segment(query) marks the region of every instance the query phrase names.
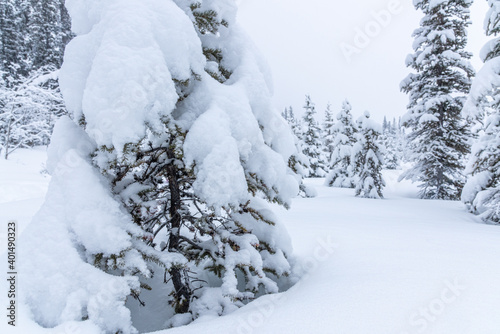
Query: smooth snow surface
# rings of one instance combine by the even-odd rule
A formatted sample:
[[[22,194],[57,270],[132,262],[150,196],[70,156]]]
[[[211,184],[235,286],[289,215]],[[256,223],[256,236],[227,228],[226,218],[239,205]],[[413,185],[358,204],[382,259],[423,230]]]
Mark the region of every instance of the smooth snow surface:
[[[388,185],[385,190],[386,200],[355,198],[352,189],[329,188],[322,186],[322,179],[308,180],[317,186],[319,196],[313,199],[296,198],[292,210],[280,214],[292,238],[295,252],[305,267],[311,268],[298,284],[280,295],[266,296],[226,317],[202,321],[180,328],[158,332],[162,334],[221,333],[275,333],[408,334],[416,333],[457,334],[499,334],[500,315],[498,311],[500,304],[500,287],[497,282],[500,272],[498,257],[500,253],[500,226],[484,225],[467,213],[460,202],[423,200],[417,199],[418,189],[410,184],[396,182],[399,171],[385,171],[384,176]]]
[[[18,149],[11,154],[8,160],[0,156],[0,218],[2,226],[10,219],[14,219],[18,222],[20,231],[24,229],[43,202],[44,197],[47,190],[50,177],[45,171],[45,163],[47,156],[46,147],[39,147],[32,150],[22,149]],[[3,245],[4,240],[0,238],[0,245]],[[6,249],[2,248],[0,251],[2,254]],[[3,229],[0,234],[5,233]]]
[[[355,198],[353,189],[330,188],[322,186],[324,179],[307,180],[307,184],[316,186],[319,195],[315,198],[296,198],[290,211],[276,209],[277,214],[287,225],[299,263],[295,271],[303,276],[297,284],[285,293],[263,297],[224,317],[205,317],[188,326],[156,332],[160,334],[290,333],[391,334],[433,333],[438,334],[499,334],[500,319],[500,286],[497,281],[500,276],[500,226],[486,225],[467,212],[460,202],[424,200],[417,199],[418,188],[405,182],[396,183],[400,171],[384,171],[384,177],[387,183],[384,200]],[[27,151],[18,149],[8,161],[0,160],[0,190],[3,197],[0,206],[0,218],[5,223],[7,219],[17,218],[21,225],[38,210],[48,179],[38,173],[43,162],[43,150]],[[20,311],[17,328],[8,327],[4,317],[0,325],[0,333],[29,333],[88,334],[99,332],[94,328],[83,329],[69,322],[54,329],[43,329],[31,321],[24,309]],[[0,284],[0,304],[6,305],[5,283],[3,279]],[[0,260],[6,264],[5,253]],[[30,274],[21,272],[19,277]]]

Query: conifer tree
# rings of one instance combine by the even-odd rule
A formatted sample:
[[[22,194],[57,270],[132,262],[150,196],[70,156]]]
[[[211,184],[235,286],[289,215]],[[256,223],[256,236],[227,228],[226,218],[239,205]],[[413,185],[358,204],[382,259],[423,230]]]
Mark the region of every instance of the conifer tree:
[[[475,120],[481,125],[479,138],[472,147],[472,152],[467,167],[468,179],[462,194],[462,200],[473,213],[479,214],[483,220],[500,224],[500,38],[496,36],[500,34],[500,0],[488,0],[490,8],[486,16],[485,25],[486,36],[495,37],[485,45],[481,53],[484,64],[473,83],[469,97],[463,112],[465,116]]]
[[[308,158],[303,154],[302,144],[299,136],[301,136],[300,132],[300,128],[299,119],[295,118],[292,106],[289,107],[285,109],[282,115],[289,125],[293,134],[296,148],[296,152],[290,157],[288,165],[292,170],[299,178],[300,186],[299,185],[300,191],[299,195],[303,197],[308,197],[308,198],[317,196],[317,193],[314,188],[305,184],[304,179],[309,175],[309,171],[310,165]]]
[[[310,167],[309,170],[309,177],[324,177],[326,168],[323,156],[321,135],[321,130],[315,118],[317,112],[314,104],[311,100],[310,96],[307,95],[304,107],[305,113],[303,117],[302,130],[302,139],[303,152],[309,160]]]
[[[358,139],[353,148],[352,156],[356,178],[355,196],[378,199],[383,197],[382,189],[386,185],[381,173],[383,162],[383,157],[381,148],[377,142],[378,137],[381,132],[381,127],[369,118],[370,114],[366,111],[357,121],[359,127],[359,131],[357,135]]]
[[[44,67],[52,66],[55,70],[61,67],[65,46],[69,40],[71,35],[69,28],[67,11],[64,5],[64,1],[58,0],[38,0],[33,3],[31,11],[29,26],[29,49],[31,61],[31,68],[35,70]]]
[[[293,133],[300,141],[302,136],[301,123],[301,119],[296,117],[292,106],[285,108],[285,110],[282,114],[283,117],[287,122],[292,130]]]
[[[325,185],[336,187],[353,188],[355,184],[353,172],[352,157],[352,148],[356,141],[355,137],[356,127],[352,119],[351,110],[353,109],[347,100],[343,102],[341,111],[338,113],[337,118],[338,122],[334,125],[333,132],[336,134],[332,144],[333,146],[333,152],[329,162],[329,172],[325,181]]]
[[[47,285],[47,280],[25,288],[37,320],[55,326],[67,320],[65,304],[77,305],[70,313],[73,321],[87,319],[105,332],[136,333],[130,317],[142,304],[159,319],[159,330],[170,319],[169,325],[182,325],[201,315],[223,315],[264,293],[279,292],[278,280],[284,280],[291,270],[289,259],[291,245],[286,231],[270,210],[269,201],[289,208],[291,198],[299,192],[297,177],[286,164],[296,151],[292,135],[284,120],[271,106],[270,83],[258,55],[235,24],[237,7],[225,1],[116,1],[115,6],[87,0],[68,2],[74,29],[78,36],[68,45],[60,78],[63,95],[74,120],[63,118],[56,128],[50,163],[54,184],[42,210],[49,211],[61,203],[53,203],[56,198],[75,209],[58,213],[48,220],[42,214],[34,225],[41,229],[49,225],[62,236],[74,233],[72,241],[62,240],[61,245],[69,254],[78,253],[71,272],[54,262],[51,273],[69,286],[50,310],[38,306],[47,302],[42,287]],[[37,242],[36,232],[26,233],[27,244],[37,248],[42,257],[56,252],[50,241]],[[95,302],[108,283],[120,286],[101,304]],[[75,181],[81,187],[91,184],[97,194],[85,197],[71,187]],[[30,272],[35,275],[45,271],[35,257],[29,259]],[[87,273],[81,279],[78,287],[71,283],[83,267]],[[84,296],[71,304],[61,297],[78,295]],[[80,158],[68,168],[65,164],[72,154]],[[88,238],[89,229],[95,231],[97,238]],[[94,206],[91,220],[88,213],[82,211]],[[110,206],[112,217],[105,216]]]
[[[335,137],[337,130],[335,127],[335,118],[330,104],[328,104],[325,111],[325,116],[323,124],[323,146],[325,161],[328,165],[329,160],[330,162],[334,151],[335,147],[334,143]]]
[[[386,117],[385,115],[383,120],[382,127],[382,133],[385,133],[390,127],[390,122],[388,122]]]
[[[26,1],[20,0],[0,0],[0,69],[5,87],[10,89],[17,84],[20,79],[27,76],[30,69],[26,43],[27,36],[26,35],[28,29],[27,24],[27,10],[29,10]]]
[[[385,128],[383,124],[383,131],[379,138],[379,142],[384,149],[384,168],[391,170],[398,169],[400,161],[400,158],[398,150],[398,139],[395,124],[395,119],[394,123],[388,122],[384,116]]]
[[[405,126],[413,130],[407,137],[410,143],[411,159],[416,165],[403,174],[401,178],[420,182],[420,197],[430,199],[458,199],[464,183],[463,168],[463,161],[469,150],[469,129],[467,124],[460,116],[466,94],[470,87],[470,80],[474,72],[468,60],[472,55],[464,50],[467,40],[466,28],[469,24],[469,10],[472,0],[446,0],[442,1],[416,0],[414,4],[416,8],[422,10],[425,15],[421,22],[421,27],[415,30],[414,54],[407,57],[407,65],[417,71],[408,76],[401,84],[401,89],[409,94],[410,100],[408,111],[403,120]]]

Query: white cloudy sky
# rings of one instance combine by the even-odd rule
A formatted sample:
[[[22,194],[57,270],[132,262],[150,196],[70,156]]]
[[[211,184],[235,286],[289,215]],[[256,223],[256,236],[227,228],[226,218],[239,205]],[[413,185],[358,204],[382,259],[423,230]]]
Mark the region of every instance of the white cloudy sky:
[[[355,118],[367,109],[380,122],[385,114],[389,118],[401,116],[405,111],[408,97],[399,91],[399,83],[409,72],[404,63],[407,54],[412,52],[412,32],[417,27],[422,16],[421,12],[415,10],[410,0],[240,0],[239,20],[266,58],[273,72],[275,91],[275,106],[281,110],[289,104],[297,111],[302,109],[305,94],[310,94],[320,113],[325,109],[327,102],[331,103],[334,110],[338,110],[343,99],[347,98],[352,102]],[[473,24],[469,33],[469,51],[477,54],[486,40],[482,29],[487,3],[483,0],[476,0],[471,10]],[[368,46],[347,60],[341,49],[341,45],[353,45],[358,29],[363,30],[368,27],[373,33],[374,37],[370,38]],[[392,4],[397,10],[397,14],[391,16],[387,26],[376,32],[374,14],[388,9]],[[472,61],[477,70],[481,63],[476,56]]]

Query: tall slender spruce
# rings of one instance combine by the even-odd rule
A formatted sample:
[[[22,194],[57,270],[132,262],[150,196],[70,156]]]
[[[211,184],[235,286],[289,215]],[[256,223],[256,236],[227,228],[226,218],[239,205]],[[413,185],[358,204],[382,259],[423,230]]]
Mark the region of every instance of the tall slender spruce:
[[[461,116],[461,112],[474,72],[468,61],[472,55],[464,50],[467,40],[467,28],[469,24],[469,8],[472,4],[472,0],[446,0],[442,1],[416,0],[414,4],[416,8],[422,10],[425,16],[421,21],[421,27],[414,31],[414,54],[408,56],[406,64],[417,72],[409,75],[401,84],[401,89],[409,95],[410,101],[407,114],[403,118],[404,126],[411,128],[411,132],[408,137],[411,154],[410,159],[415,163],[414,167],[403,174],[401,178],[420,182],[420,198],[458,200],[464,183],[464,158],[469,152],[469,127]]]
[[[321,129],[315,117],[317,113],[315,105],[312,101],[310,96],[306,96],[306,99],[304,107],[305,111],[302,124],[302,138],[303,152],[309,160],[310,165],[308,177],[324,177],[326,173],[326,166],[324,160],[322,146],[322,138],[321,140],[322,133]]]

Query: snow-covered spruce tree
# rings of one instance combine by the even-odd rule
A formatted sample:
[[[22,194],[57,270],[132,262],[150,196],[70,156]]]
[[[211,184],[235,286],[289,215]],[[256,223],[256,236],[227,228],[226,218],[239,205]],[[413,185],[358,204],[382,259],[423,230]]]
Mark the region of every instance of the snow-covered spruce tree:
[[[399,117],[397,122],[397,124],[395,119],[394,121],[396,137],[396,151],[400,162],[407,162],[409,161],[408,156],[410,155],[408,147],[408,144],[406,132],[405,128],[402,126],[401,117]]]
[[[300,128],[299,119],[295,118],[292,106],[288,107],[290,108],[285,108],[284,112],[282,113],[282,117],[286,120],[292,131],[294,136],[296,151],[289,159],[288,165],[291,169],[296,175],[300,183],[299,187],[300,191],[299,194],[301,197],[305,197],[309,198],[317,196],[316,190],[312,187],[305,184],[304,180],[309,174],[310,163],[308,158],[303,154],[303,150],[301,142],[299,138],[300,134]]]
[[[39,0],[33,2],[31,10],[29,14],[29,32],[28,45],[32,69],[36,70],[42,67],[52,66],[56,69],[60,68],[62,63],[65,45],[69,42],[71,36],[70,27],[68,23],[69,17],[63,0]]]
[[[85,332],[132,333],[186,323],[203,314],[226,314],[259,294],[279,292],[278,279],[290,273],[291,246],[287,233],[270,210],[267,201],[288,207],[291,198],[298,193],[297,179],[286,164],[296,149],[287,124],[272,107],[267,67],[235,22],[236,6],[227,0],[202,2],[149,0],[142,1],[110,0],[105,2],[66,0],[76,36],[67,47],[60,79],[64,97],[73,119],[64,118],[56,125],[48,166],[53,175],[47,199],[40,212],[25,233],[24,250],[36,254],[24,257],[23,268],[37,279],[24,281],[23,298],[37,322],[45,326],[53,326],[69,321],[79,321]],[[144,304],[148,312],[137,312],[138,304]]]
[[[325,160],[328,165],[329,160],[330,161],[335,148],[334,142],[337,130],[335,126],[335,118],[330,104],[328,104],[325,111],[322,135],[323,133],[323,148]]]
[[[310,96],[306,96],[305,104],[304,107],[305,111],[302,124],[302,135],[301,137],[303,152],[309,160],[310,167],[308,177],[324,177],[326,174],[326,165],[324,161],[321,135],[322,137],[321,129],[315,118],[316,112],[315,105],[311,100]]]
[[[398,169],[400,164],[400,158],[398,150],[398,140],[395,123],[392,123],[384,118],[383,128],[382,126],[383,131],[379,139],[381,146],[384,147],[384,168],[391,170]]]
[[[295,122],[295,116],[293,110],[293,109],[290,105],[289,109],[288,107],[285,107],[285,108],[281,115],[287,122],[291,127],[291,124]]]
[[[291,128],[294,135],[300,140],[302,140],[302,119],[296,117],[292,106],[288,107],[290,108],[285,108],[285,110],[282,114],[282,115],[288,123]]]
[[[352,148],[356,141],[355,135],[357,130],[352,118],[351,112],[352,108],[349,102],[347,100],[343,102],[341,111],[338,113],[337,118],[338,121],[334,127],[335,137],[333,141],[333,145],[334,149],[329,162],[329,172],[325,181],[325,185],[335,187],[354,188],[355,184],[355,181],[353,177]]]
[[[468,60],[472,55],[464,50],[467,40],[466,29],[470,23],[469,18],[469,10],[472,0],[445,0],[441,1],[417,0],[413,2],[417,9],[421,9],[425,15],[421,22],[421,27],[414,31],[415,41],[413,46],[415,53],[407,57],[407,66],[412,67],[416,72],[409,75],[401,84],[401,89],[409,94],[410,100],[408,111],[403,120],[405,126],[412,130],[408,137],[412,154],[411,159],[416,164],[402,175],[400,179],[408,179],[421,182],[420,198],[458,200],[464,183],[463,168],[464,158],[469,152],[468,138],[470,132],[466,122],[461,118],[461,112],[466,95],[469,91],[471,78],[474,72]]]
[[[378,199],[383,197],[382,190],[385,185],[381,172],[383,164],[383,155],[382,150],[377,141],[378,137],[381,132],[381,126],[369,118],[370,114],[367,110],[357,121],[360,130],[357,134],[358,139],[353,147],[352,156],[356,178],[355,196]]]
[[[479,214],[483,220],[500,224],[500,37],[496,37],[500,32],[500,0],[488,0],[490,8],[486,16],[485,25],[486,35],[494,37],[491,41],[486,44],[481,53],[484,64],[473,82],[468,100],[463,110],[464,115],[477,121],[482,125],[478,140],[472,145],[472,153],[466,171],[469,175],[467,182],[462,193],[462,200],[473,213]]]
[[[16,80],[33,75],[32,71],[37,71],[41,68],[51,67],[58,69],[62,62],[64,48],[71,37],[69,17],[64,4],[64,0],[42,0],[38,1],[22,0],[0,0],[0,68],[3,72],[6,85],[10,87],[15,84]]]
[[[390,122],[388,122],[386,117],[385,115],[383,120],[382,127],[382,133],[385,133],[389,129],[391,125],[390,126]]]
[[[304,179],[309,175],[309,171],[310,165],[308,158],[302,153],[302,149],[300,141],[296,138],[296,152],[290,156],[288,166],[296,176],[297,180],[299,183],[299,196],[307,198],[317,197],[317,191],[313,186],[305,184]]]
[[[30,68],[30,63],[28,58],[26,41],[27,29],[27,12],[29,9],[29,4],[27,0],[0,0],[0,67],[5,87],[11,88],[23,77],[28,75]]]

